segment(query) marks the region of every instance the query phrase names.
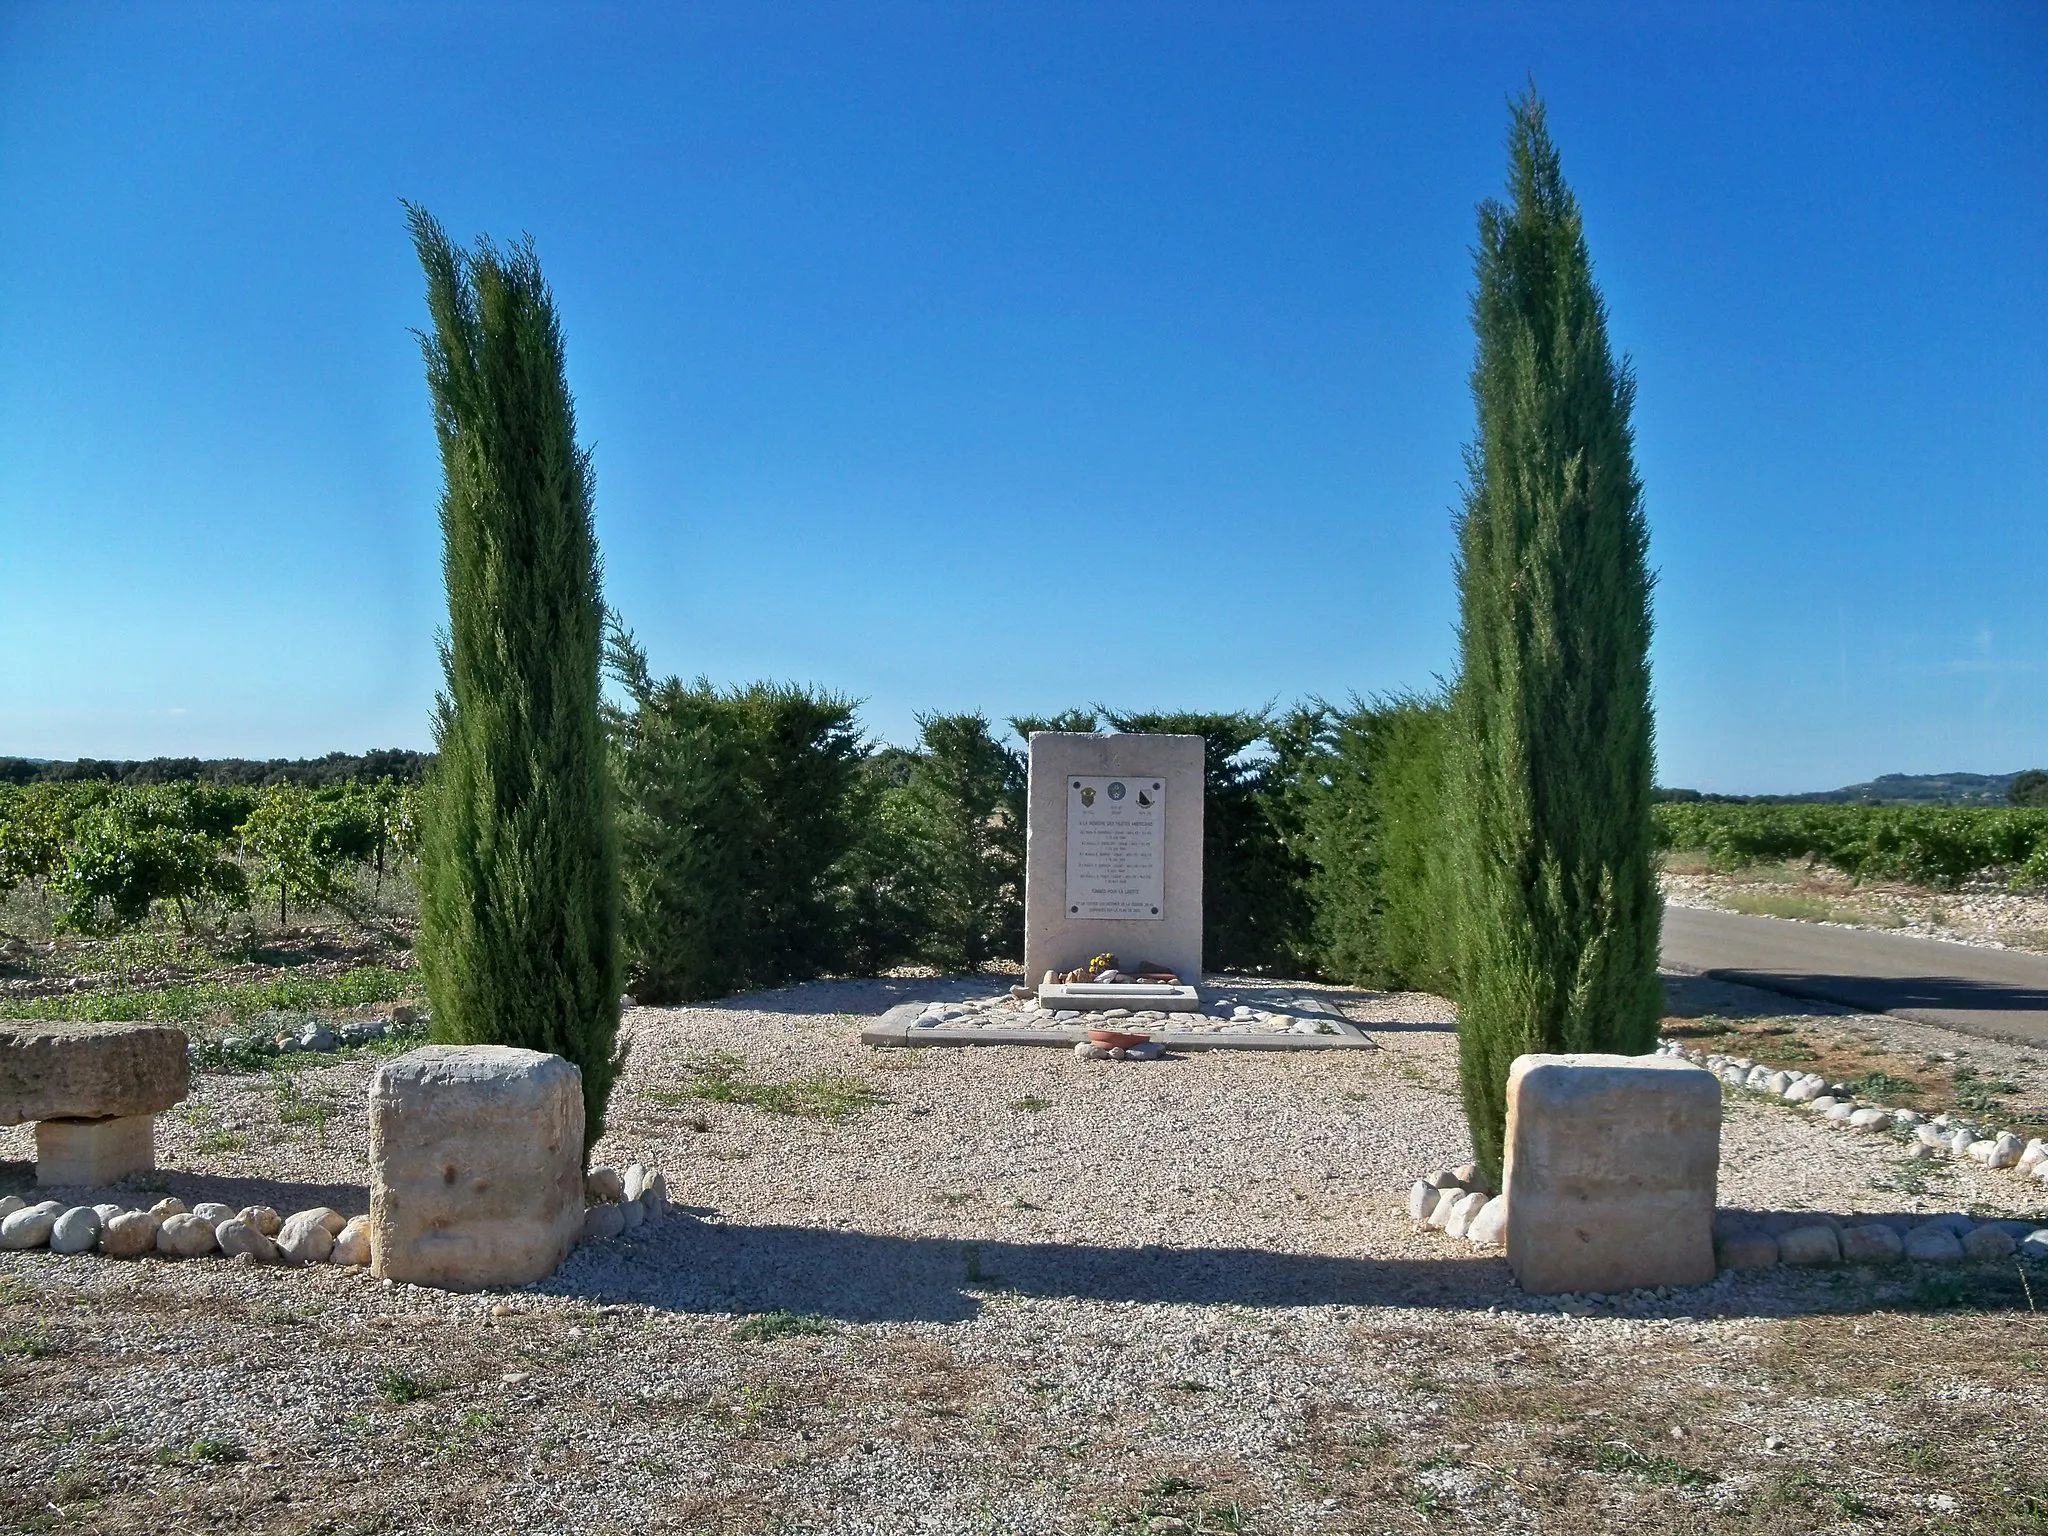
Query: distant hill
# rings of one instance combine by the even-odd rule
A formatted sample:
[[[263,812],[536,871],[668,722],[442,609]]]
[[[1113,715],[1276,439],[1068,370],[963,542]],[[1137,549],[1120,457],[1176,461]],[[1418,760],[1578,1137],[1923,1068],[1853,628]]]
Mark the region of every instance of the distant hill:
[[[1678,789],[1658,789],[1658,798],[1669,801],[1699,801],[1733,803],[1937,804],[2002,806],[2008,804],[2008,792],[2017,773],[1987,774],[1952,772],[1920,775],[1890,774],[1835,790],[1778,795],[1733,796]]]

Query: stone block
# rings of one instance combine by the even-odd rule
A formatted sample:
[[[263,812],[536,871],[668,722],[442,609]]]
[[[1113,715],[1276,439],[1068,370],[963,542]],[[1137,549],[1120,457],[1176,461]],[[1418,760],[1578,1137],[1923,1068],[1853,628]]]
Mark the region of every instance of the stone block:
[[[154,1168],[154,1114],[136,1114],[97,1119],[49,1118],[36,1124],[37,1182],[43,1186],[103,1186]]]
[[[0,1022],[0,1125],[52,1119],[155,1115],[183,1100],[190,1089],[186,1036],[182,1030],[163,1025],[130,1023],[93,1024]]]
[[[371,1271],[381,1277],[456,1290],[529,1283],[549,1275],[574,1245],[584,1224],[583,1105],[580,1071],[559,1056],[500,1046],[428,1046],[384,1064],[371,1084]]]
[[[1196,984],[1201,976],[1204,808],[1204,741],[1196,735],[1037,732],[1029,740],[1024,976],[1036,983],[1048,971],[1078,969],[1097,953],[1114,953],[1126,967],[1149,962],[1167,968],[1185,983]],[[1069,831],[1076,818],[1070,803],[1076,780],[1137,781],[1142,775],[1146,794],[1154,780],[1163,785],[1160,863],[1145,866],[1160,873],[1160,913],[1121,917],[1087,915],[1082,893],[1069,891]]]
[[[1522,1288],[1538,1295],[1575,1291],[1610,1293],[1651,1286],[1704,1284],[1716,1275],[1713,1239],[1722,1093],[1716,1076],[1677,1058],[1588,1055],[1526,1055],[1514,1061],[1509,1074],[1504,1193],[1513,1215],[1507,1230],[1507,1258]]]

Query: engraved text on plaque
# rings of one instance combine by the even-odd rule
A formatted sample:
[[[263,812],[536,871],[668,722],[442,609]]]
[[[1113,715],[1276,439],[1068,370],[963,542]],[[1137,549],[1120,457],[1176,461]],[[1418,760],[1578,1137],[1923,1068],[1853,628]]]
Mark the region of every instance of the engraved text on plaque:
[[[1157,919],[1162,916],[1164,876],[1164,779],[1150,776],[1117,777],[1070,777],[1067,788],[1066,897],[1069,917],[1108,919]]]

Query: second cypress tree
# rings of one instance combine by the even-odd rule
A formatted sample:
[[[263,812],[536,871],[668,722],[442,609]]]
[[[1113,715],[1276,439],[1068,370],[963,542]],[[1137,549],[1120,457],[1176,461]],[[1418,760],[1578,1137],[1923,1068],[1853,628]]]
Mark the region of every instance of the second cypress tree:
[[[586,1147],[602,1135],[605,1105],[616,1073],[620,982],[615,837],[599,712],[599,670],[603,625],[588,457],[578,448],[558,319],[530,243],[501,251],[485,240],[464,254],[423,209],[408,208],[411,230],[425,272],[431,328],[421,334],[445,478],[441,510],[449,617],[436,734],[438,756],[421,829],[419,951],[437,1041],[519,1046],[563,1056],[582,1070]]]
[[[1612,356],[1581,220],[1533,90],[1511,107],[1509,199],[1481,205],[1473,318],[1478,350],[1471,378],[1478,432],[1467,452],[1468,485],[1458,525],[1461,669],[1454,696],[1445,806],[1451,834],[1462,1092],[1477,1157],[1497,1177],[1503,1156],[1506,1076],[1514,1057],[1529,1052],[1648,1050],[1662,1009],[1657,963],[1661,905],[1652,865],[1652,725],[1648,652],[1651,629],[1647,531],[1632,453],[1633,375]]]

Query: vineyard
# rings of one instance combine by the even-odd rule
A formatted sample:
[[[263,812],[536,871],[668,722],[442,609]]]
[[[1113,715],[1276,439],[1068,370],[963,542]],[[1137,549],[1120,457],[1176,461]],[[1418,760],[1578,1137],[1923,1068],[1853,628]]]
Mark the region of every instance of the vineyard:
[[[1810,859],[1829,865],[1859,881],[1887,880],[1952,889],[1976,878],[2000,877],[2017,886],[2048,882],[2048,809],[1832,804],[1755,804],[1665,803],[1654,808],[1660,843],[1668,849],[1701,850],[1718,869]]]
[[[418,789],[388,781],[313,789],[288,783],[253,789],[194,782],[141,786],[88,782],[0,785],[0,896],[25,890],[57,933],[99,934],[139,924],[157,910],[172,913],[181,927],[247,909],[257,901],[274,902],[281,925],[291,910],[330,904],[358,870],[368,876],[379,895],[388,873],[412,860],[417,850]]]

